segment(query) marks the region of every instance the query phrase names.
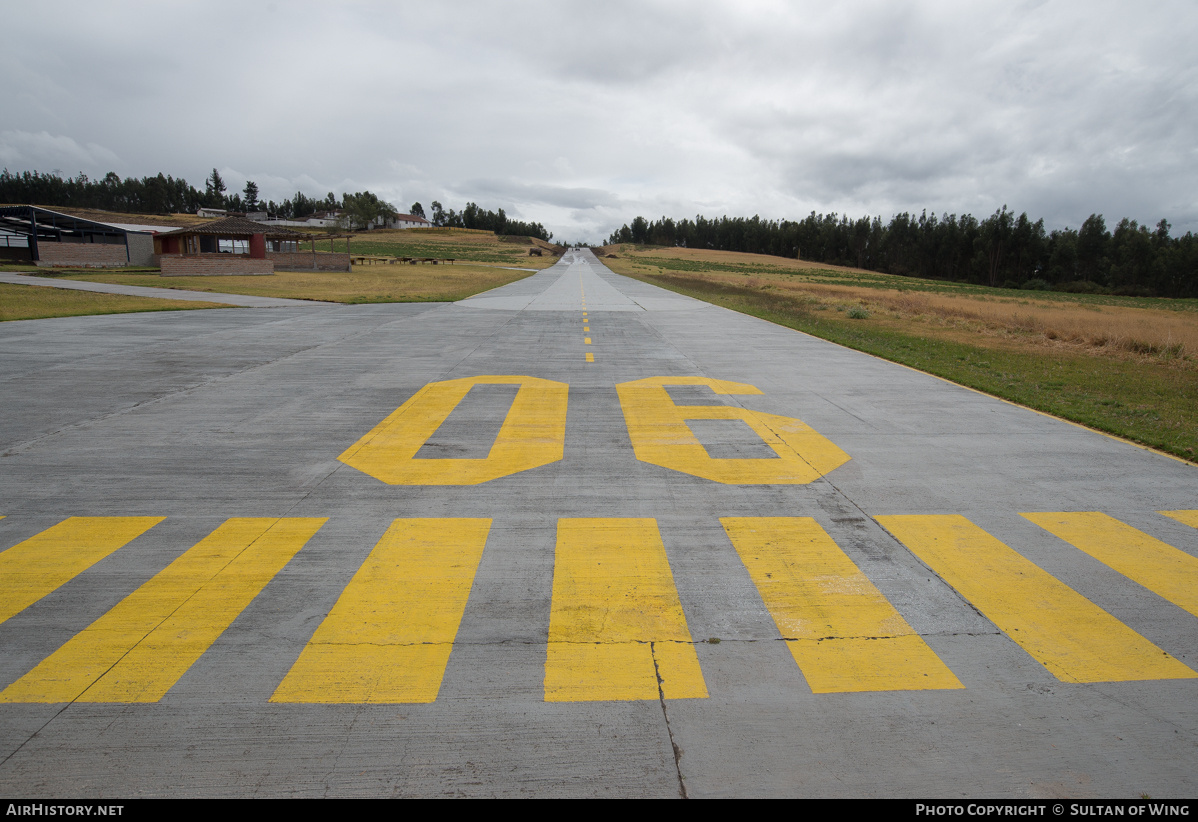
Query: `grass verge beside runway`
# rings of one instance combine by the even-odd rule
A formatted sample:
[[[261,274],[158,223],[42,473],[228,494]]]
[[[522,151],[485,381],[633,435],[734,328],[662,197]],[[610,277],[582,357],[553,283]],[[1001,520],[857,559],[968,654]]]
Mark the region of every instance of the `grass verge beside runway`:
[[[217,303],[148,298],[33,286],[0,283],[0,321],[35,319],[75,316],[140,312],[181,310],[228,307]]]
[[[672,250],[621,248],[603,262],[619,273],[792,328],[957,382],[987,393],[1198,462],[1198,306],[1194,300],[1172,301],[1022,292],[827,268],[759,255],[724,255],[717,259],[668,254]]]
[[[70,272],[69,278],[75,280],[207,292],[324,301],[351,304],[367,303],[455,301],[529,276],[529,272],[487,266],[454,264],[450,265],[355,265],[352,272],[280,272],[267,276],[222,276],[162,277],[156,272],[133,273],[129,272]],[[46,269],[38,269],[38,276],[46,276]]]

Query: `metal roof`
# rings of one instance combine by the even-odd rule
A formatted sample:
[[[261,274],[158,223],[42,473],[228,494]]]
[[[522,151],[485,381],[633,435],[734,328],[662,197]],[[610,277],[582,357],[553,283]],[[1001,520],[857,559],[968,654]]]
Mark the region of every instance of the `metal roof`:
[[[55,240],[60,240],[64,234],[71,235],[83,235],[124,236],[131,230],[109,224],[77,217],[57,211],[29,205],[0,206],[0,226],[13,233]]]
[[[112,222],[106,224],[132,233],[158,234],[176,230],[179,226],[138,224]]]

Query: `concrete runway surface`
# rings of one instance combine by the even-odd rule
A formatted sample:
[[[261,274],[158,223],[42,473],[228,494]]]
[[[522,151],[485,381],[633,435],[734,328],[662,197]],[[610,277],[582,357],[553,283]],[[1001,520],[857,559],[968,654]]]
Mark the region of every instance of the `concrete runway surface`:
[[[582,250],[524,280],[455,304],[317,305],[117,315],[3,323],[0,336],[0,794],[12,796],[701,796],[1172,797],[1198,794],[1198,474],[1193,466],[803,334],[619,277]]]

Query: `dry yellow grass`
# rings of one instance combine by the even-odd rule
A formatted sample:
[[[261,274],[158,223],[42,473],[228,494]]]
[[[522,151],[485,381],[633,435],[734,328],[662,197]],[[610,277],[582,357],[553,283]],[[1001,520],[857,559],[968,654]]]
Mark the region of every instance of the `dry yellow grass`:
[[[841,286],[825,286],[814,283],[790,283],[754,277],[748,280],[755,286],[795,295],[804,295],[821,303],[860,305],[868,310],[884,312],[894,317],[984,334],[1017,334],[1026,341],[1050,346],[1069,345],[1090,347],[1096,353],[1112,355],[1180,355],[1198,353],[1198,315],[1192,312],[1122,306],[1103,306],[1038,300],[1022,297],[977,297]]]
[[[155,273],[104,273],[72,274],[72,279],[220,293],[229,293],[349,303],[406,301],[452,301],[524,278],[528,272],[510,270],[493,266],[456,264],[452,265],[355,265],[353,272],[278,272],[269,276],[232,276],[162,277]]]
[[[615,254],[618,260],[622,256],[646,260],[683,260],[705,263],[732,265],[763,265],[772,268],[802,272],[820,270],[877,276],[876,272],[855,268],[761,254],[751,254],[739,252],[671,247],[647,248],[630,252],[628,246],[605,246],[593,249],[597,255]]]
[[[673,271],[683,271],[685,278],[774,293],[788,300],[807,304],[812,310],[860,306],[875,314],[875,318],[897,320],[901,324],[916,324],[924,334],[964,341],[969,335],[1006,338],[1008,343],[1053,348],[1067,347],[1090,354],[1123,358],[1146,356],[1174,360],[1179,365],[1198,368],[1198,310],[1179,302],[1167,308],[1098,303],[1065,295],[1026,291],[1002,291],[965,287],[954,293],[954,284],[936,284],[940,290],[908,290],[903,278],[855,269],[762,255],[680,248],[635,250],[625,246],[620,249],[602,249],[602,253],[617,253],[616,257],[602,260],[617,272],[633,275],[667,276]],[[851,285],[855,277],[866,285]],[[678,260],[693,264],[680,266]]]
[[[1071,343],[1132,354],[1198,354],[1198,318],[1195,313],[1127,306],[1103,306],[1038,302],[1034,300],[971,300],[933,295],[886,295],[881,299],[884,305],[900,315],[926,316],[977,321],[992,329],[1028,334],[1048,342]]]
[[[181,310],[226,307],[216,303],[147,298],[35,286],[0,283],[0,321],[50,318],[56,317],[169,310]]]

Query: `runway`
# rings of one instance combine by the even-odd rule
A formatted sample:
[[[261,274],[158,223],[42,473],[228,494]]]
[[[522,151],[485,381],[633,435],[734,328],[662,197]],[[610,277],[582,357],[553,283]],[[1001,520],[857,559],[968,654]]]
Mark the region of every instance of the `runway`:
[[[1194,466],[864,354],[613,274],[585,249],[526,279],[454,304],[286,305],[0,323],[0,793],[12,796],[804,796],[1031,797],[1190,796],[1198,781],[1198,473]]]

